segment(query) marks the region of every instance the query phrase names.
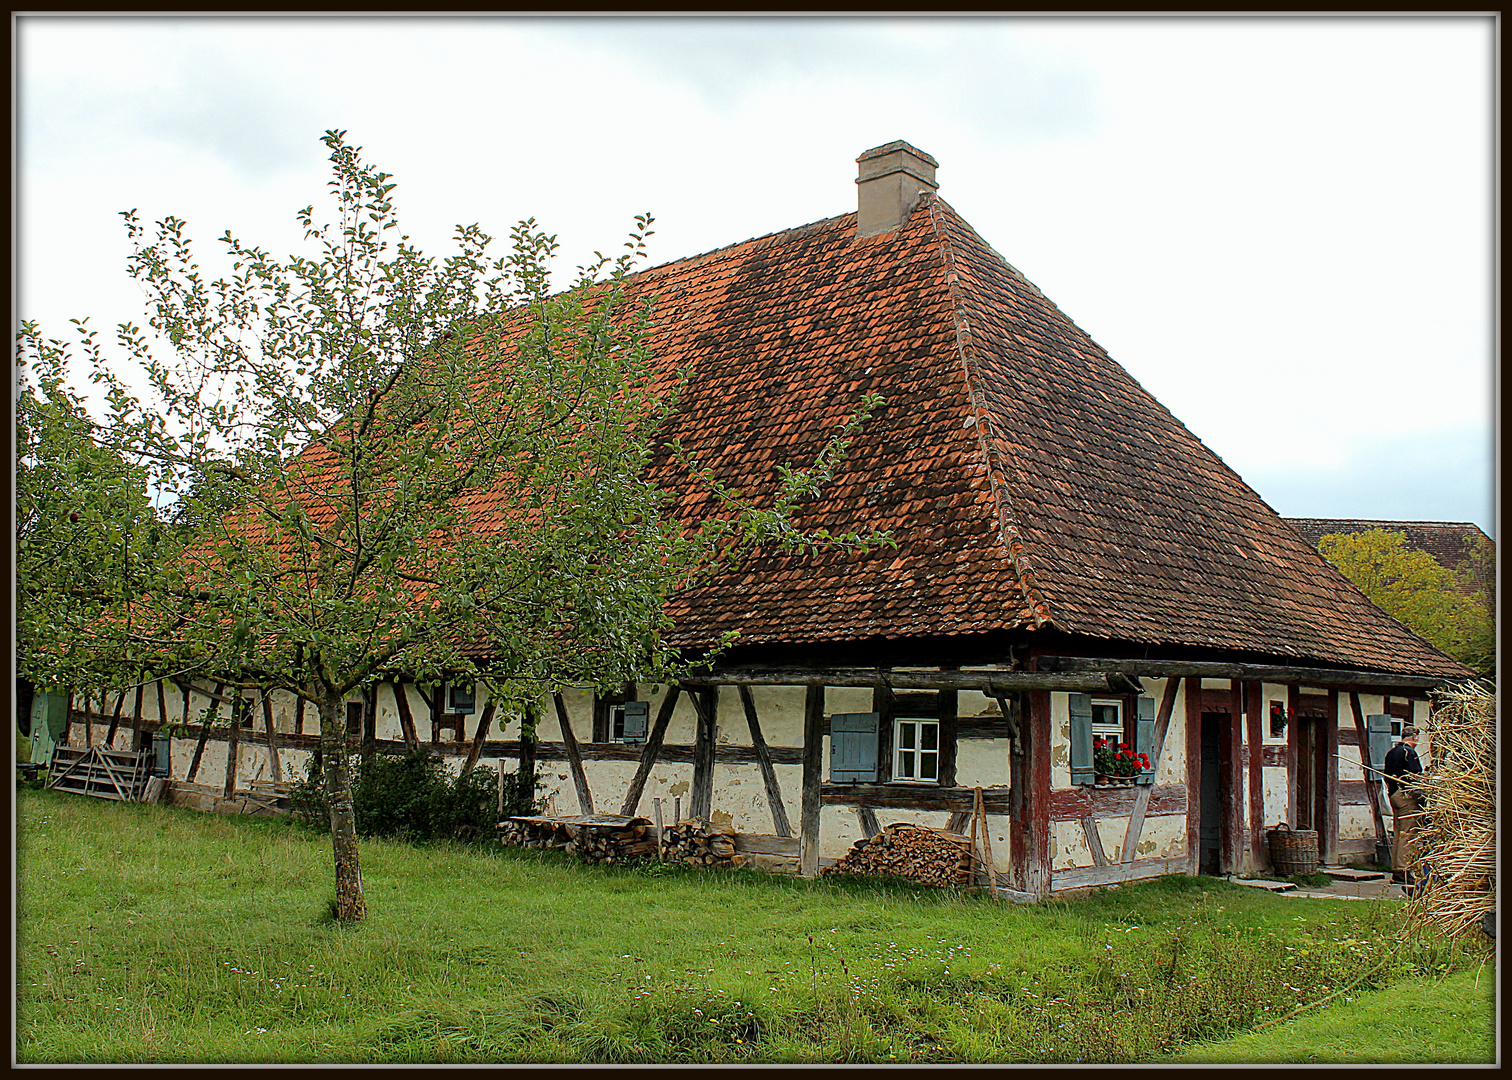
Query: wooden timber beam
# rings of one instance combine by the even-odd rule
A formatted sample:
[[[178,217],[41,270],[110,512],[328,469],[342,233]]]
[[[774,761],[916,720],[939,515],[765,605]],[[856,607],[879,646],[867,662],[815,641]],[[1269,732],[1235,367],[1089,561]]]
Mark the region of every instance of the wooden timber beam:
[[[645,743],[641,748],[637,770],[633,778],[621,809],[621,816],[634,816],[645,785],[661,751],[667,728],[677,701],[682,691],[681,686],[675,684],[667,690],[654,723]]]
[[[788,668],[784,669],[727,670],[680,680],[687,687],[771,685],[817,687],[886,687],[905,690],[978,690],[991,696],[1024,690],[1065,691],[1091,693],[1142,693],[1143,689],[1118,671],[1061,673],[967,670],[930,672],[856,668],[815,669]],[[1103,662],[1104,669],[1113,666],[1113,662]]]
[[[553,694],[553,701],[575,789],[580,814],[589,815],[595,814],[593,801],[583,765],[583,761],[562,694],[558,692]]]
[[[1372,812],[1372,817],[1378,843],[1385,844],[1387,839],[1382,802],[1381,781],[1362,768],[1368,799]],[[1349,697],[1352,716],[1358,741],[1359,755],[1362,762],[1368,766],[1370,758],[1367,724],[1363,712],[1358,693],[1351,691]]]
[[[749,686],[742,685],[738,688],[754,752],[761,772],[776,835],[786,838],[792,837],[792,829],[786,813],[779,782],[776,775],[770,749],[765,741]]]
[[[1356,670],[1282,666],[1222,662],[1040,656],[1037,660],[1040,670],[1065,674],[1117,672],[1132,677],[1174,677],[1219,678],[1326,687],[1367,687],[1427,690],[1455,684],[1456,680],[1438,677],[1372,672]]]
[[[820,683],[807,685],[805,707],[803,743],[803,763],[800,823],[800,874],[807,878],[816,878],[819,872],[819,845],[820,839],[823,730],[825,702],[825,685]]]

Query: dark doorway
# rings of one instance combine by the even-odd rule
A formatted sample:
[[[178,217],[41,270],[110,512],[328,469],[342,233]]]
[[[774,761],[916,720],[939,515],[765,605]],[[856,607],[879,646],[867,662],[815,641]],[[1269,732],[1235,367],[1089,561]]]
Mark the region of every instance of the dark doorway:
[[[1321,836],[1327,809],[1327,757],[1326,734],[1322,726],[1326,721],[1317,717],[1299,716],[1294,719],[1296,742],[1296,763],[1294,787],[1295,817],[1292,828],[1318,830]]]
[[[1225,773],[1229,751],[1228,727],[1229,717],[1225,714],[1203,713],[1201,719],[1201,745],[1200,800],[1198,840],[1199,848],[1198,873],[1216,876],[1224,872],[1223,839],[1227,801],[1224,797],[1222,778]]]

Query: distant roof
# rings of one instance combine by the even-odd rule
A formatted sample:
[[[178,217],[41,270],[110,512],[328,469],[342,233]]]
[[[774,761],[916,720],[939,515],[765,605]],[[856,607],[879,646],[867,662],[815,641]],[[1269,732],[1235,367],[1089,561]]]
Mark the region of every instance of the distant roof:
[[[926,196],[898,230],[857,240],[855,214],[847,214],[640,272],[630,282],[631,295],[657,295],[652,346],[665,365],[690,372],[669,429],[716,478],[756,497],[772,490],[778,465],[805,466],[869,389],[883,394],[887,403],[858,435],[834,482],[798,515],[799,527],[892,531],[897,549],[807,556],[762,553],[739,569],[682,592],[669,605],[675,644],[695,647],[737,628],[744,643],[789,645],[1044,630],[1139,644],[1231,650],[1386,672],[1459,676],[1467,671],[1370,603],[1236,475],[937,196]],[[651,465],[654,478],[680,495],[679,513],[691,521],[717,506],[665,452]]]
[[[1284,518],[1286,522],[1298,531],[1308,543],[1316,547],[1323,536],[1331,534],[1351,534],[1379,529],[1405,534],[1404,544],[1411,550],[1424,551],[1446,568],[1455,569],[1468,562],[1471,544],[1482,541],[1489,545],[1493,557],[1474,581],[1475,586],[1482,589],[1494,586],[1494,561],[1495,543],[1475,524],[1467,522],[1406,521],[1355,519]]]

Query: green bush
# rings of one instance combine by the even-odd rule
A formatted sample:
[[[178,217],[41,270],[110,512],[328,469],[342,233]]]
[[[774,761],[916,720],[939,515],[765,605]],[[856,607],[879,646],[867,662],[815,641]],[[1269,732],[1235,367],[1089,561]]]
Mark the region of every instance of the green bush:
[[[478,766],[465,776],[453,775],[441,758],[422,751],[403,754],[354,755],[350,761],[356,828],[360,834],[410,840],[491,838],[497,811],[499,777],[493,768]],[[329,829],[329,812],[316,755],[310,756],[305,779],[291,787],[290,802],[294,817],[321,830]],[[537,811],[535,776],[504,775],[505,816]]]

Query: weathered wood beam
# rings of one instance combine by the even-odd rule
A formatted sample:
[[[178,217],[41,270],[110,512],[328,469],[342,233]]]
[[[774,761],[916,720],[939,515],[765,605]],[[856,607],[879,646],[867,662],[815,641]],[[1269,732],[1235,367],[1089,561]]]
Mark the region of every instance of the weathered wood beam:
[[[925,784],[845,784],[823,783],[820,789],[822,805],[832,805],[971,813],[974,808],[973,789],[964,787],[943,788]],[[1010,815],[1008,789],[1001,787],[983,788],[983,795],[987,812],[1002,816]]]
[[[193,782],[200,764],[207,739],[216,719],[220,704],[228,699],[221,695],[224,684],[217,683],[215,691],[204,693],[212,701],[204,721],[200,728],[199,735],[186,778],[187,782]],[[185,697],[184,712],[184,721],[187,726],[191,696],[197,689],[190,680],[184,686]]]
[[[580,814],[591,815],[595,813],[594,804],[584,768],[582,756],[572,728],[563,695],[559,692],[553,694],[553,700],[574,785]],[[628,810],[623,816],[633,816]]]
[[[854,668],[817,669],[784,668],[718,671],[707,675],[687,677],[681,681],[688,686],[751,685],[861,687],[887,686],[895,690],[978,690],[991,695],[1027,689],[1120,694],[1137,692],[1124,675],[1116,672],[1086,673],[1061,673],[969,670],[928,672]]]
[[[688,696],[696,715],[693,772],[690,800],[689,816],[695,819],[709,820],[712,810],[713,778],[716,754],[716,722],[718,698],[718,688],[710,688],[702,691],[691,691]]]
[[[1185,813],[1188,806],[1187,791],[1184,784],[1170,783],[1154,786],[1083,786],[1053,790],[1049,800],[1049,816],[1051,821],[1060,822],[1076,821],[1087,815],[1095,815],[1101,818],[1131,816],[1143,795],[1146,818]],[[1123,851],[1127,851],[1128,838],[1126,834]]]
[[[271,697],[268,691],[264,690],[261,695],[261,703],[269,756],[270,765],[273,781],[282,784],[283,776],[273,716]]]
[[[390,685],[395,698],[403,739],[410,752],[418,752],[420,743],[413,716],[408,699],[408,689],[402,681],[396,679]]]
[[[680,685],[672,685],[668,690],[659,709],[658,714],[639,756],[639,764],[626,795],[621,811],[621,816],[634,816],[638,804],[651,770],[657,762],[674,707],[682,689]]]
[[[800,828],[800,873],[807,878],[817,877],[819,872],[819,845],[820,837],[822,765],[822,733],[825,711],[825,687],[823,683],[813,683],[806,686],[803,745],[803,762]]]
[[[1326,687],[1398,688],[1427,690],[1455,684],[1456,680],[1439,677],[1372,672],[1357,670],[1207,661],[1147,660],[1112,658],[1041,656],[1036,659],[1039,670],[1063,673],[1119,672],[1132,677],[1174,677],[1219,678]]]
[[[756,759],[762,775],[766,795],[776,834],[783,837],[792,837],[792,830],[786,812],[779,783],[775,773],[771,752],[765,741],[749,686],[741,685],[738,689]]]
[[[1093,815],[1081,817],[1080,822],[1088,848],[1093,858],[1094,866],[1103,867],[1110,864],[1102,845],[1097,820]]]
[[[125,692],[121,690],[118,694],[116,706],[110,722],[103,746],[108,749],[112,748],[113,741],[119,727],[119,723],[123,712],[126,696]],[[104,700],[102,694],[102,714],[104,706]]]
[[[141,724],[143,712],[143,703],[146,681],[142,681],[137,684],[133,709],[131,717],[131,727],[132,735],[131,750],[140,750],[141,730]]]
[[[1104,866],[1080,867],[1054,871],[1051,876],[1051,888],[1055,891],[1104,885],[1183,872],[1187,861],[1185,857],[1144,859]]]
[[[475,767],[482,754],[497,706],[496,701],[491,697],[481,716],[468,754],[460,771],[460,776],[467,776]]]
[[[238,698],[232,706],[228,737],[227,758],[224,786],[224,797],[230,798],[236,793],[236,776],[239,764],[239,742],[243,711],[245,707],[244,701]]]
[[[863,835],[868,839],[877,835],[881,830],[875,811],[871,806],[857,806],[856,812]]]

